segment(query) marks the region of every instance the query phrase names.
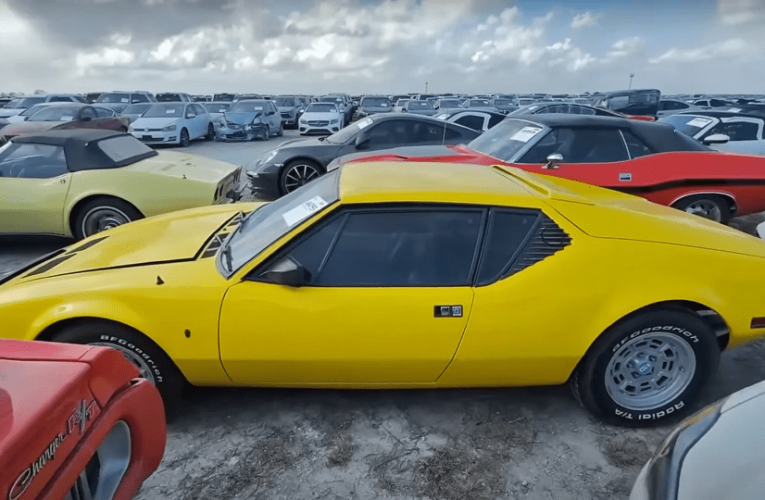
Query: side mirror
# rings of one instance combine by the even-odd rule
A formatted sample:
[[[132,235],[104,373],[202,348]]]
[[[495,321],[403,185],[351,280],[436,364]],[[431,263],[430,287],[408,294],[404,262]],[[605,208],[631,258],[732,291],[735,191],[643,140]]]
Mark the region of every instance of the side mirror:
[[[88,122],[92,120],[92,117],[83,117],[81,121],[84,122]]]
[[[730,138],[728,135],[722,134],[713,134],[703,139],[702,143],[706,145],[717,144],[723,144],[729,142]]]
[[[561,168],[556,164],[563,161],[563,156],[558,153],[553,153],[549,155],[548,154],[547,158],[547,163],[541,168],[545,169],[557,169]]]
[[[299,264],[290,257],[286,257],[276,263],[259,276],[271,282],[297,288],[305,285],[310,278],[310,274],[303,266]]]
[[[274,115],[274,111],[267,111],[266,114],[268,116]]]
[[[196,117],[197,115],[193,113],[188,113],[186,116],[187,119],[191,119]]]
[[[367,134],[363,133],[360,133],[357,137],[355,141],[355,145],[356,149],[367,149],[370,138]]]

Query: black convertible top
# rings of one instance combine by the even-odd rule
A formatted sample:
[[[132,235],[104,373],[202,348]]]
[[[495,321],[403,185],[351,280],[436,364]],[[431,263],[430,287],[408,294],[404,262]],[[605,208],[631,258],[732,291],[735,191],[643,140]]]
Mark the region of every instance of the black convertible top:
[[[113,131],[90,129],[72,129],[68,130],[53,130],[17,137],[11,141],[16,144],[43,144],[64,147],[68,170],[72,172],[86,170],[117,168],[125,166],[158,154],[158,153],[142,143],[129,134]],[[109,146],[106,152],[102,147],[102,141],[108,141]],[[112,141],[115,137],[120,139]]]
[[[710,149],[686,135],[676,131],[673,125],[667,123],[653,122],[623,118],[587,115],[560,114],[556,113],[526,116],[510,117],[506,119],[521,119],[541,124],[551,128],[561,127],[574,128],[616,128],[628,130],[640,139],[655,153],[679,151],[709,151]]]

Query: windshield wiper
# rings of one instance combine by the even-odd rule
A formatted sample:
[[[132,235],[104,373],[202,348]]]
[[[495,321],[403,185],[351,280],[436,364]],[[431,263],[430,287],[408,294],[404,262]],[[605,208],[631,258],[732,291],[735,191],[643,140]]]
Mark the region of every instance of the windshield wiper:
[[[233,260],[231,252],[230,244],[233,238],[242,228],[246,219],[243,211],[240,211],[238,215],[240,221],[237,227],[226,240],[226,241],[221,250],[221,254],[225,259],[225,263],[228,270],[231,274],[233,271]]]

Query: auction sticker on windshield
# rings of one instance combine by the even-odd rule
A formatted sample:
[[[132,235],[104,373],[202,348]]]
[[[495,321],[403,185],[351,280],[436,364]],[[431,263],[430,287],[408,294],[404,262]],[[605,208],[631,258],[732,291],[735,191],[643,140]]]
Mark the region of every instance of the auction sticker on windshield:
[[[291,227],[300,222],[327,205],[327,202],[319,196],[315,196],[315,197],[290,210],[283,214],[283,217],[288,226]]]
[[[694,118],[694,119],[690,121],[686,124],[687,126],[703,128],[713,121],[712,119],[702,118]]]
[[[362,129],[372,124],[372,120],[370,118],[366,118],[358,122],[358,125],[359,129]]]
[[[525,143],[527,142],[541,131],[543,129],[536,127],[531,127],[527,126],[515,133],[510,139],[511,140],[517,141]]]

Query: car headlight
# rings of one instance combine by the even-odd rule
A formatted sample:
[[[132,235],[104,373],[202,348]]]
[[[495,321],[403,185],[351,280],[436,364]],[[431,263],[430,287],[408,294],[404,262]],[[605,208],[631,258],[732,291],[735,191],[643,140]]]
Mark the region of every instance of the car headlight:
[[[339,123],[339,119],[334,119],[330,121],[330,124],[335,124]]]
[[[261,123],[261,118],[259,117],[257,117],[252,120],[251,124],[256,125]]]
[[[274,158],[275,158],[278,152],[277,150],[273,150],[270,152],[265,156],[263,158],[259,163],[262,164],[266,163],[270,161]]]
[[[177,128],[177,126],[175,125],[170,125],[163,128],[162,131],[175,131]]]
[[[307,121],[306,120],[301,118],[299,122],[301,123],[299,124],[305,124],[303,125],[307,124]]]

